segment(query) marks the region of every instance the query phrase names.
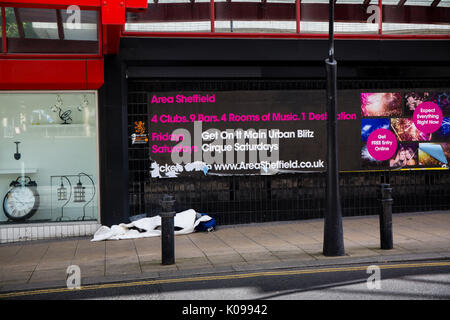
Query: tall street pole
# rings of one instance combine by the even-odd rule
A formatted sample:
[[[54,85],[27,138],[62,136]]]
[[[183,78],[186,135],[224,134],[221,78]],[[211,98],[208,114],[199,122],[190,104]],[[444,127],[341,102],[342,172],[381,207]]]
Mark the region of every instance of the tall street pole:
[[[325,214],[323,252],[324,256],[341,256],[345,255],[343,238],[342,213],[340,198],[339,185],[337,138],[337,63],[334,58],[334,0],[329,0],[329,58],[325,60],[327,76],[327,88],[326,92],[327,96],[327,174],[326,197],[326,209]]]

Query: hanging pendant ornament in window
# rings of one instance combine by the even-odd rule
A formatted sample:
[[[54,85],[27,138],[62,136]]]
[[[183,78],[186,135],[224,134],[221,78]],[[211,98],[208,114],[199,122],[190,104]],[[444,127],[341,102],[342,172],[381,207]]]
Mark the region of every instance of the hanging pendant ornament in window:
[[[85,187],[83,186],[79,176],[79,180],[77,184],[74,188],[74,202],[78,203],[85,202]]]
[[[69,178],[66,176],[60,176],[61,179],[61,183],[59,188],[57,188],[57,193],[58,201],[65,201],[65,202],[61,207],[61,216],[56,219],[56,221],[62,221],[64,218],[64,208],[70,201],[72,197],[72,185]],[[69,188],[69,189],[64,185],[63,180],[64,179],[68,182]],[[70,191],[69,196],[68,195],[68,190]]]
[[[57,193],[58,201],[62,201],[67,200],[67,188],[64,186],[63,181],[61,176],[61,184],[59,188],[57,189]]]
[[[81,202],[85,203],[83,206],[83,215],[78,219],[81,220],[86,220],[86,209],[89,204],[94,200],[96,192],[95,188],[95,184],[94,181],[91,176],[85,173],[79,173],[78,175],[79,181],[76,187],[74,187],[74,202]],[[85,189],[87,188],[83,186],[81,182],[81,177],[84,177],[90,180],[92,186],[89,190],[90,198],[86,202],[86,194]],[[91,220],[95,218],[92,217],[87,217]]]
[[[57,100],[56,104],[50,109],[54,112],[58,112],[59,118],[64,122],[61,124],[70,124],[72,123],[72,119],[71,116],[72,112],[70,109],[65,111],[62,110],[63,101],[60,95],[57,95]]]
[[[89,102],[86,96],[87,95],[83,95],[83,100],[80,106],[77,107],[77,110],[81,112],[87,108],[89,104]]]
[[[22,142],[14,142],[16,145],[16,153],[14,153],[14,159],[16,160],[20,160],[21,156],[21,153],[19,151],[19,144]]]

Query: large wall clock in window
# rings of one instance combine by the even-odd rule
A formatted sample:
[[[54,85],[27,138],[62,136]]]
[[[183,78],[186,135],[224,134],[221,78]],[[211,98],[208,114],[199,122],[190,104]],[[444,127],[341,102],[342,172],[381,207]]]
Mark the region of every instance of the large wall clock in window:
[[[9,220],[16,221],[26,220],[35,214],[39,206],[40,201],[40,197],[37,191],[37,186],[36,182],[31,180],[28,176],[24,177],[19,177],[14,181],[11,182],[9,190],[5,196],[3,202],[3,209],[4,213]]]

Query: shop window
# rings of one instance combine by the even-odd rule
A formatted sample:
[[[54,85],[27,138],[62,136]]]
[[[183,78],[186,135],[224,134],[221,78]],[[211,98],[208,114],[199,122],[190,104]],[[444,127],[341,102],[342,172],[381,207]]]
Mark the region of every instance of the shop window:
[[[211,16],[211,0],[148,0],[148,10],[138,13],[127,13],[125,30],[129,32],[183,32],[250,33],[279,33],[328,34],[329,20],[329,0],[214,0],[214,15]],[[442,34],[446,35],[450,34],[450,0],[383,0],[381,9],[379,0],[335,0],[335,19],[334,30],[336,34]],[[210,28],[212,21],[214,29]]]
[[[337,34],[374,34],[379,32],[379,20],[374,16],[379,13],[378,4],[378,0],[372,0],[368,1],[362,0],[337,0],[335,3],[335,15],[334,32]],[[300,25],[300,32],[310,34],[328,34],[329,30],[329,0],[301,0],[300,11],[301,20]]]
[[[0,192],[2,203],[0,218],[0,224],[35,222],[85,221],[98,219],[98,182],[97,124],[96,120],[97,104],[96,92],[13,93],[0,93],[0,166]]]
[[[297,29],[296,26],[296,4],[295,0],[269,0],[265,1],[255,0],[215,0],[215,32],[222,32],[262,33],[295,33]]]
[[[328,6],[329,0],[302,0],[300,3],[300,33],[306,33],[310,34],[319,33],[328,34],[328,19],[329,13]]]
[[[126,18],[125,30],[131,32],[211,32],[211,19],[210,0],[149,0],[148,4],[148,8],[145,12],[139,13],[127,13]]]
[[[361,0],[337,0],[335,7],[335,22],[334,29],[335,33],[348,34],[375,34],[379,33],[380,23],[380,10],[378,4],[378,0],[365,1]]]
[[[393,0],[383,0],[383,26],[383,34],[399,34],[404,35],[413,34],[425,34],[450,35],[450,0],[394,0],[398,3],[392,3]]]
[[[9,53],[98,53],[98,17],[96,11],[43,9],[37,8],[15,8],[9,7],[5,8],[6,16],[7,36],[8,40],[7,45]]]
[[[70,10],[68,14],[67,10],[59,10],[60,15],[63,22],[64,38],[66,40],[91,41],[95,42],[98,41],[98,13],[95,11],[80,11],[80,17],[81,21],[80,21],[79,25],[74,25],[70,12]]]

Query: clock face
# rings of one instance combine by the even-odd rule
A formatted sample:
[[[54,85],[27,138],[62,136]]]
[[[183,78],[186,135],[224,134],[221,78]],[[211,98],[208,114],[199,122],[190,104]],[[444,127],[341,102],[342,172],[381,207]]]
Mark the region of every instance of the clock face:
[[[20,218],[25,216],[32,211],[35,205],[36,201],[35,195],[31,189],[27,187],[16,187],[12,188],[5,199],[4,207],[7,212],[11,217],[16,218]]]

